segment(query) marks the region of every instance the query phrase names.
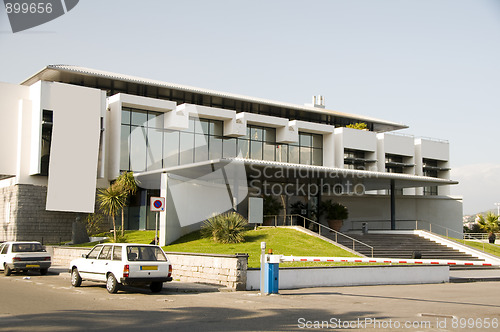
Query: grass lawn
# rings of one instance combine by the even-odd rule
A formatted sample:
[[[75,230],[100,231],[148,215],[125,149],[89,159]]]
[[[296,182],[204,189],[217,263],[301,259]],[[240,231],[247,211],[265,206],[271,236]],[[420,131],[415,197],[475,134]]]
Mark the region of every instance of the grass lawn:
[[[280,228],[266,228],[268,227],[255,230],[249,230],[245,232],[245,242],[236,244],[224,244],[216,243],[207,238],[202,238],[199,231],[188,234],[182,237],[170,245],[163,247],[164,251],[177,252],[221,254],[229,254],[244,253],[249,254],[249,267],[254,268],[260,267],[260,243],[265,241],[268,249],[273,249],[273,253],[278,254],[298,256],[323,256],[354,257],[356,256],[328,242],[292,229]],[[154,238],[154,231],[125,231],[126,242],[131,243],[140,243],[149,244]],[[326,262],[316,263],[294,262],[280,264],[281,267],[322,266],[347,265],[360,265],[356,263],[338,263]],[[73,247],[93,247],[97,242],[72,245]],[[111,236],[111,233],[103,233],[98,236]],[[106,240],[103,242],[110,242],[110,240]]]
[[[181,238],[170,245],[164,247],[164,251],[179,252],[206,253],[226,254],[245,253],[249,254],[248,266],[252,268],[260,267],[260,243],[265,241],[268,249],[273,249],[273,253],[278,254],[301,256],[328,256],[353,257],[356,256],[327,242],[317,238],[292,229],[280,228],[259,228],[256,230],[249,230],[245,232],[245,242],[237,244],[224,244],[214,243],[211,239],[205,238],[201,238],[200,232],[193,232]],[[282,267],[300,266],[339,265],[349,265],[344,263],[311,263],[296,262],[292,263],[279,264]]]
[[[500,246],[494,244],[484,243],[484,252],[500,257]],[[476,249],[483,251],[483,243],[478,242],[474,241],[465,241],[466,245],[470,246]]]
[[[145,231],[129,230],[125,230],[124,234],[127,243],[134,243],[149,244],[154,238],[154,231]],[[92,247],[100,242],[88,242],[90,243],[85,243],[73,245],[70,247]],[[105,236],[112,238],[112,233],[107,232],[105,233],[97,234],[92,236],[101,237]],[[101,243],[108,243],[112,241],[108,238]]]

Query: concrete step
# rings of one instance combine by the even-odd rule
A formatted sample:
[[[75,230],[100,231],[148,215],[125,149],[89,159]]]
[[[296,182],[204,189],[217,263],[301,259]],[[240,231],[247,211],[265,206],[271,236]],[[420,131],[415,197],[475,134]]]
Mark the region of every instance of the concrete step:
[[[399,234],[349,234],[347,235],[374,248],[374,257],[400,258],[404,258],[408,259],[412,257],[414,251],[418,251],[422,254],[422,259],[440,259],[459,260],[482,261],[482,259],[466,254],[454,249],[427,239],[422,238],[417,235]],[[355,250],[367,256],[371,256],[371,249],[356,242]],[[338,243],[347,247],[352,248],[352,240],[339,236],[337,237]],[[322,235],[335,240],[335,233],[322,234]]]

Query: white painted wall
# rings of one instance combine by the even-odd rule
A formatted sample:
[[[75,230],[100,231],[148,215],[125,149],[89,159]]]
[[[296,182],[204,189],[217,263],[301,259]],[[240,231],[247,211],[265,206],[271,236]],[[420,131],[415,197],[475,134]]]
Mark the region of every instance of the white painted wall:
[[[29,100],[29,88],[24,86],[0,82],[0,142],[3,142],[0,146],[0,174],[7,175],[16,175],[17,171],[17,164],[18,144],[17,146],[19,127],[19,113],[22,112],[22,100]]]
[[[335,148],[334,150],[335,158],[335,167],[340,168],[344,168],[344,150],[349,149],[365,151],[365,158],[370,159],[377,160],[377,140],[376,133],[368,131],[343,127],[341,128],[335,128],[334,132],[335,138],[334,144]],[[378,163],[373,164],[367,164],[368,170],[377,171],[378,169]]]
[[[419,138],[414,141],[416,146],[416,147],[420,149],[422,158],[434,159],[444,161],[449,161],[449,143],[445,141],[437,141]]]
[[[396,219],[408,221],[397,221],[397,229],[415,229],[415,220],[419,220],[419,227],[428,226],[428,222],[433,224],[432,231],[441,234],[445,234],[445,227],[454,230],[458,234],[462,234],[462,227],[463,203],[461,198],[457,198],[442,196],[404,196],[396,196]],[[350,196],[336,196],[330,198],[345,205],[349,211],[349,218],[345,220],[341,231],[353,230],[361,230],[361,222],[368,222],[368,230],[385,229],[390,229],[390,196],[370,195],[359,196],[354,195]]]
[[[50,158],[46,210],[90,213],[94,212],[100,130],[100,122],[101,110],[105,104],[105,96],[102,90],[59,83],[41,82],[42,101],[39,110],[40,114],[44,109],[53,111],[53,127]]]
[[[361,266],[359,267],[337,267],[315,268],[281,268],[279,271],[279,289],[292,289],[314,287],[360,286],[374,285],[413,284],[444,283],[449,281],[449,266]],[[247,290],[256,290],[260,289],[260,270],[247,270]]]
[[[403,162],[409,164],[415,164],[415,153],[414,138],[410,136],[393,135],[384,133],[379,133],[377,136],[377,163],[379,172],[385,172],[385,158],[387,154],[390,154],[403,156]],[[410,174],[415,175],[415,166],[403,168],[404,174]],[[402,192],[406,195],[415,195],[415,188],[404,188]],[[384,194],[386,191],[379,191],[379,194]]]

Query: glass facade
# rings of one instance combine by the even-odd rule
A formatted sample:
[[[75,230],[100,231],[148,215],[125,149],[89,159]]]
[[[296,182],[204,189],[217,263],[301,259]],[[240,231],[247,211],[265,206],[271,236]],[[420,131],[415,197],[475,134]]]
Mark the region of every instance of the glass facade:
[[[223,137],[223,122],[217,120],[190,118],[188,129],[180,131],[175,131],[163,129],[163,113],[127,108],[122,109],[120,167],[121,171],[141,172],[192,163],[223,158],[235,158],[240,153],[243,158],[312,165],[323,165],[322,135],[299,133],[299,142],[292,144],[282,144],[276,142],[276,129],[265,127],[249,125],[245,136],[237,138]]]
[[[53,117],[53,111],[49,110],[43,110],[42,115],[42,123],[41,142],[40,175],[48,176],[49,164],[51,143],[52,141]]]
[[[249,125],[245,136],[237,138],[223,137],[223,121],[207,119],[190,118],[188,129],[179,131],[164,129],[163,113],[129,108],[122,108],[120,152],[120,171],[142,172],[192,163],[223,158],[236,158],[240,153],[243,158],[312,165],[322,165],[323,146],[322,135],[299,133],[299,142],[295,144],[282,144],[276,142],[276,128]],[[159,190],[147,190],[139,188],[136,194],[131,198],[129,206],[125,210],[125,229],[155,229],[155,213],[150,212],[149,205],[150,196],[159,196]]]

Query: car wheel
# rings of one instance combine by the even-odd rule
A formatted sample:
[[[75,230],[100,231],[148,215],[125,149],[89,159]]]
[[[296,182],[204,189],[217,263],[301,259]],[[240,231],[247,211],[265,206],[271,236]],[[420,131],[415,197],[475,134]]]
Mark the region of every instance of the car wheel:
[[[117,292],[118,290],[118,284],[116,279],[112,273],[109,273],[107,278],[106,287],[107,291],[111,294],[113,294]]]
[[[150,285],[150,289],[153,293],[157,293],[161,292],[161,291],[163,287],[163,283],[161,282],[152,282]]]
[[[48,268],[41,268],[40,270],[40,274],[43,276],[47,274],[48,270]]]
[[[12,270],[9,266],[5,265],[4,268],[4,275],[6,276],[10,276],[12,272]]]
[[[75,268],[72,270],[71,277],[71,283],[73,287],[78,287],[81,285],[82,281],[81,276],[80,276],[78,271],[77,268]]]

